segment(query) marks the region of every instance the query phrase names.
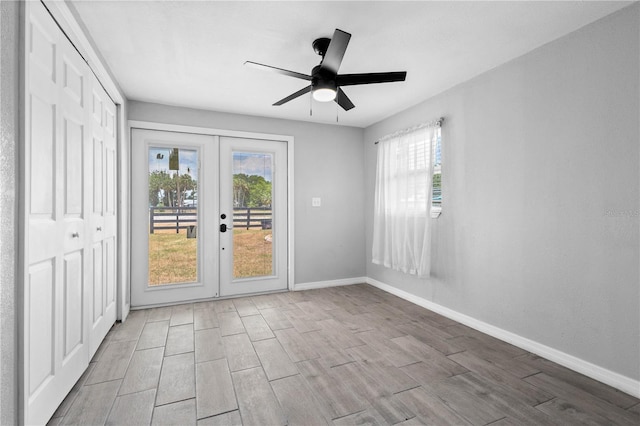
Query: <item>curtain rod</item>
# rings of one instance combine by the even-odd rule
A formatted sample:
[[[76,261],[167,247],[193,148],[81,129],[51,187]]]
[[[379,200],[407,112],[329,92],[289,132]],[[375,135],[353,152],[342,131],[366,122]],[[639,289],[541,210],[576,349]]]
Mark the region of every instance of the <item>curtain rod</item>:
[[[440,127],[445,117],[441,117],[432,121],[422,123],[415,126],[397,131],[391,134],[385,136],[374,142],[374,144],[378,144],[380,141],[406,133],[417,130],[427,127]]]

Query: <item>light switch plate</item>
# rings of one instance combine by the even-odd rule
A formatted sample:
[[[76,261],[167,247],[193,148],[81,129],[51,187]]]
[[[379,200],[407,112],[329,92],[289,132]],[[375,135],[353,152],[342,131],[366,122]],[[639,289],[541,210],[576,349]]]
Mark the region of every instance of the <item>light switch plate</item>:
[[[312,207],[320,207],[321,205],[321,198],[319,197],[313,197],[311,201]]]

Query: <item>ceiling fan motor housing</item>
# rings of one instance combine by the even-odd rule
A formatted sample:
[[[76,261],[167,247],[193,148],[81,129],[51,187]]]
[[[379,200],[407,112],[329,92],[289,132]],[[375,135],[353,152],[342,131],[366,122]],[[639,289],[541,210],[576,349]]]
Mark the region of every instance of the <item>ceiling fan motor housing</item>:
[[[311,82],[312,90],[323,89],[331,89],[337,91],[336,75],[330,71],[325,69],[321,68],[321,65],[318,65],[313,68],[311,75],[312,77]]]

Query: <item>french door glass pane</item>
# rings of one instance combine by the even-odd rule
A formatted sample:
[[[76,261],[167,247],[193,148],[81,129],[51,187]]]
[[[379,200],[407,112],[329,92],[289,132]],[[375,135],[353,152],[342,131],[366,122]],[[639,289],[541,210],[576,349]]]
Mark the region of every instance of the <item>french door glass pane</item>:
[[[269,153],[239,152],[233,152],[233,204],[234,208],[233,219],[233,270],[235,279],[256,277],[273,275],[273,240],[274,224],[272,219],[273,179],[273,154]]]
[[[149,184],[149,286],[196,282],[198,278],[198,246],[197,242],[198,200],[198,151],[194,150],[162,147],[150,147],[148,154]]]

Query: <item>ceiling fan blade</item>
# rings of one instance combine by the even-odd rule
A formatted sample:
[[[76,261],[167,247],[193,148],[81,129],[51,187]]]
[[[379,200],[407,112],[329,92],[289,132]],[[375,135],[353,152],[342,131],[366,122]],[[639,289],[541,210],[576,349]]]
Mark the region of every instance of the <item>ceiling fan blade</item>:
[[[292,71],[279,68],[250,61],[246,61],[243,65],[249,66],[253,68],[275,72],[288,76],[305,80],[311,81],[312,77],[308,75]]]
[[[310,92],[312,88],[311,86],[308,86],[288,96],[273,104],[273,106],[279,106],[292,100],[306,93]]]
[[[328,70],[335,74],[338,72],[350,39],[352,35],[341,30],[336,29],[325,54],[321,64],[321,68]]]
[[[385,73],[374,73],[352,74],[348,74],[338,75],[336,78],[337,85],[342,86],[366,84],[381,83],[404,81],[406,77],[407,72],[387,72]]]
[[[335,102],[342,107],[345,111],[349,111],[351,109],[355,107],[355,106],[342,89],[338,88],[337,95],[335,99]]]

